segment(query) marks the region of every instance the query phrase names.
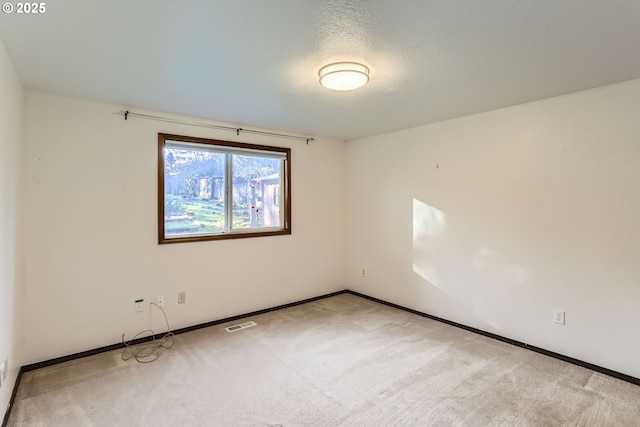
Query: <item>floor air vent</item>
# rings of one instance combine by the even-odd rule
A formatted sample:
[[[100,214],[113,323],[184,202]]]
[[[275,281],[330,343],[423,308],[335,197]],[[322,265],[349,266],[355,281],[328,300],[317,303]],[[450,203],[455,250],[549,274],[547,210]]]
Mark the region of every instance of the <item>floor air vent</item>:
[[[247,322],[246,322],[239,324],[230,326],[225,328],[228,332],[232,332],[243,329],[258,325],[255,322],[251,321]]]

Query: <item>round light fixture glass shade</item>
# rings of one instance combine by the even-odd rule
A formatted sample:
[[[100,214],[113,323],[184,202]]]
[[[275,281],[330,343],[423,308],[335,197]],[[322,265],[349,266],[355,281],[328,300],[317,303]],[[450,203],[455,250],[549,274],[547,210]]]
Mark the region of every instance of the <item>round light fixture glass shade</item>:
[[[358,88],[366,84],[369,80],[369,69],[365,66],[361,64],[349,62],[342,62],[327,65],[321,68],[319,72],[320,80],[321,85],[329,89],[340,91],[346,91]]]

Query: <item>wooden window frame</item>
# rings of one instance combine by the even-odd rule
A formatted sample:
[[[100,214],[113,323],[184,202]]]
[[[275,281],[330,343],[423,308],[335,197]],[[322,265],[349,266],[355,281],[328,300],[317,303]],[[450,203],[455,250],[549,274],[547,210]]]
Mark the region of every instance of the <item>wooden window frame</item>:
[[[261,145],[222,140],[195,137],[162,133],[158,133],[158,218],[158,244],[190,242],[273,236],[291,234],[291,152],[290,148]],[[280,191],[280,198],[284,202],[282,220],[282,225],[276,229],[267,229],[262,232],[259,228],[241,229],[231,229],[225,232],[197,235],[187,235],[175,237],[166,237],[165,232],[165,166],[164,149],[168,142],[196,144],[201,144],[211,147],[221,147],[222,151],[234,153],[233,149],[237,149],[236,154],[245,154],[241,150],[248,150],[280,153],[285,155],[283,162],[283,168],[281,173],[283,182]],[[227,205],[229,198],[232,196],[225,195],[225,202]]]

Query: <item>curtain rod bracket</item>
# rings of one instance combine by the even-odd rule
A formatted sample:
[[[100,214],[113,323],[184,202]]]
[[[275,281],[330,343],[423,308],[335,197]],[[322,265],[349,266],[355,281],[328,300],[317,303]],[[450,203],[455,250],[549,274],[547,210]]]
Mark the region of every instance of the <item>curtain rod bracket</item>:
[[[240,131],[244,130],[241,128],[237,128],[236,131],[238,137],[240,133]]]
[[[128,120],[128,116],[129,112],[128,110],[124,112],[124,119],[127,120]]]

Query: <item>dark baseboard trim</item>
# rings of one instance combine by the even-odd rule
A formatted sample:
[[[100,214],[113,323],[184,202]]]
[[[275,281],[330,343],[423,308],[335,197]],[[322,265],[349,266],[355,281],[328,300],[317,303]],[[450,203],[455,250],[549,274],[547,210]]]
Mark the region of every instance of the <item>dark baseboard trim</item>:
[[[389,302],[351,290],[346,289],[327,294],[277,306],[208,322],[171,331],[175,334],[180,334],[270,312],[316,301],[346,293],[418,315],[513,345],[526,349],[619,379],[640,386],[640,378],[634,377],[596,365],[525,343],[452,321]],[[65,356],[23,366],[20,368],[8,407],[3,420],[2,427],[6,427],[23,373],[61,363],[126,347],[123,343],[118,343]],[[151,341],[154,337],[143,337],[132,341],[133,345]]]
[[[179,329],[172,331],[176,334],[179,334],[213,326],[220,324],[229,322],[278,310],[296,306],[324,299],[349,292],[348,290],[342,290],[327,294],[302,300],[273,307],[259,310],[248,313],[225,318],[205,323]]]
[[[14,404],[20,382],[21,382],[22,375],[24,371],[22,367],[18,370],[18,373],[12,392],[9,403],[6,409],[5,415],[4,415],[2,423],[2,427],[7,427],[11,411]]]
[[[1,427],[6,427],[9,419],[10,415],[21,380],[23,373],[42,368],[110,351],[120,349],[126,346],[122,343],[118,343],[68,355],[27,365],[21,367],[14,386],[11,398],[4,417],[3,422]],[[278,310],[316,301],[349,292],[345,289],[327,294],[306,299],[273,307],[242,314],[179,329],[171,331],[175,334],[180,334],[212,326]],[[131,341],[131,345],[134,345],[151,341],[154,337],[148,336]]]
[[[640,378],[635,377],[593,364],[531,345],[472,327],[445,319],[392,303],[354,291],[346,290],[347,293],[402,310],[459,328],[529,350],[566,362],[588,369],[640,386]]]
[[[327,298],[349,292],[346,290],[342,290],[331,293],[294,302],[255,311],[212,321],[196,325],[178,329],[171,331],[175,334],[179,334],[196,330],[257,315],[299,305]],[[25,372],[58,364],[89,356],[95,355],[109,351],[120,349],[126,346],[122,343],[119,343],[110,345],[44,361],[23,366],[21,369]],[[133,345],[151,341],[154,337],[149,336],[134,340],[130,343]]]

